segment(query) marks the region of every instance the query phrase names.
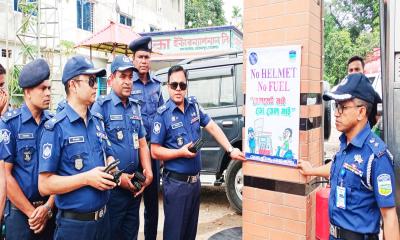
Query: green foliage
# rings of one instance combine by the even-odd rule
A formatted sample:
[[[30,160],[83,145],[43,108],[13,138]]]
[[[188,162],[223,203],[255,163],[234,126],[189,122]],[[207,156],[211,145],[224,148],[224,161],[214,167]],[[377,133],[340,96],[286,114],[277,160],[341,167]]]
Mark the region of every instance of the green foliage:
[[[205,27],[210,26],[208,22],[210,19],[212,23],[211,26],[221,26],[226,24],[226,20],[224,16],[223,5],[223,0],[185,0],[185,28],[194,28]],[[189,21],[192,25],[190,27]]]
[[[11,68],[11,69],[7,79],[8,83],[8,92],[12,95],[10,96],[11,100],[11,105],[14,107],[18,107],[22,104],[23,100],[23,91],[19,86],[18,81],[20,73],[22,69],[22,67],[15,65]]]
[[[333,0],[325,5],[324,28],[324,80],[329,81],[333,85],[337,84],[340,80],[346,76],[347,72],[347,60],[354,55],[358,55],[365,58],[367,54],[375,48],[380,46],[379,31],[379,0]]]
[[[74,46],[75,46],[74,42],[66,40],[60,40],[60,49],[62,54],[67,57],[75,54],[76,52]]]

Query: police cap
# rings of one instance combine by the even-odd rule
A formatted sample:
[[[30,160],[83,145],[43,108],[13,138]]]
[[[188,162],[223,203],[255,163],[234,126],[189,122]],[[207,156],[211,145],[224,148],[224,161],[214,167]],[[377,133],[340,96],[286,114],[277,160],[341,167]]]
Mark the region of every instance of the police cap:
[[[78,55],[69,59],[64,67],[62,78],[62,81],[64,85],[70,80],[75,77],[79,75],[96,75],[97,77],[101,77],[106,75],[106,70],[103,68],[99,68],[95,69],[93,63],[83,56]]]
[[[39,58],[25,65],[22,69],[19,76],[19,80],[18,82],[20,87],[23,88],[29,88],[34,87],[40,84],[44,81],[49,79],[50,73],[50,69],[48,64],[44,59],[40,58]]]
[[[135,52],[140,50],[150,52],[152,52],[152,41],[151,37],[147,36],[143,36],[145,37],[141,37],[137,39],[136,39],[129,44],[129,47],[132,52]]]
[[[349,75],[344,79],[342,81],[334,91],[325,93],[322,98],[326,101],[332,100],[339,101],[343,101],[351,99],[356,98],[363,100],[372,104],[383,102],[380,97],[373,88],[368,78],[363,74],[359,73],[355,73]]]

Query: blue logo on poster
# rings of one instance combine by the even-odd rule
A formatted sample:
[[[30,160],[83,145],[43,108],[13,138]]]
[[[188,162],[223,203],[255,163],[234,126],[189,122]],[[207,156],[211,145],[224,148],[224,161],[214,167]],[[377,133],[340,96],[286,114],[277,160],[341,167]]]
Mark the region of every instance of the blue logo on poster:
[[[258,60],[258,57],[256,53],[255,52],[251,52],[253,53],[250,53],[249,58],[249,60],[251,64],[252,65],[256,64]]]
[[[296,52],[295,50],[291,50],[289,53],[289,59],[291,60],[295,60],[296,58],[297,53]]]

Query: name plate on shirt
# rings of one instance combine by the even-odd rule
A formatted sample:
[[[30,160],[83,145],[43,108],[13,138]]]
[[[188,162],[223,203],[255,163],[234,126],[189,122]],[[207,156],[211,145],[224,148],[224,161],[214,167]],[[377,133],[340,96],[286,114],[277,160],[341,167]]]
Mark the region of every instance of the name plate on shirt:
[[[133,115],[131,118],[131,119],[136,120],[141,120],[141,117],[139,116]]]
[[[110,119],[111,121],[118,120],[123,120],[123,116],[121,115],[110,115]]]
[[[172,129],[175,129],[183,126],[183,123],[181,122],[177,122],[179,123],[172,124]]]
[[[33,133],[19,133],[18,136],[19,139],[34,139]]]
[[[141,94],[142,92],[142,90],[134,90],[130,92],[132,93],[130,94],[135,94],[133,95],[137,94]]]
[[[81,143],[85,142],[84,140],[84,136],[72,136],[74,137],[69,137],[69,144],[77,143]]]

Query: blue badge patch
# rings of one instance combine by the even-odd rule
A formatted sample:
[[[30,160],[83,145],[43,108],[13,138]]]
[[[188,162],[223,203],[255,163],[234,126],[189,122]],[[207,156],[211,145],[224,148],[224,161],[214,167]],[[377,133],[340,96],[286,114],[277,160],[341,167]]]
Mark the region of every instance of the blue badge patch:
[[[172,124],[171,128],[172,126],[172,129],[180,128],[178,127],[183,127],[183,123],[181,122],[176,123]]]
[[[157,122],[154,122],[153,131],[155,134],[159,134],[161,129],[161,123]]]
[[[32,139],[34,138],[33,133],[19,133],[18,136],[19,139]]]
[[[3,142],[5,143],[3,144],[9,144],[10,140],[10,134],[11,134],[9,130],[7,129],[0,129],[0,143]]]
[[[385,196],[389,196],[392,192],[391,176],[388,174],[380,174],[377,178],[378,191],[380,195]]]
[[[123,120],[123,116],[121,115],[110,115],[110,119],[111,121],[118,120]]]
[[[85,142],[84,140],[84,136],[72,136],[74,137],[70,137],[68,138],[69,144],[77,143],[81,143]]]
[[[49,159],[47,158],[51,157],[52,148],[52,144],[48,143],[47,143],[43,145],[43,152],[42,157],[45,159]]]

